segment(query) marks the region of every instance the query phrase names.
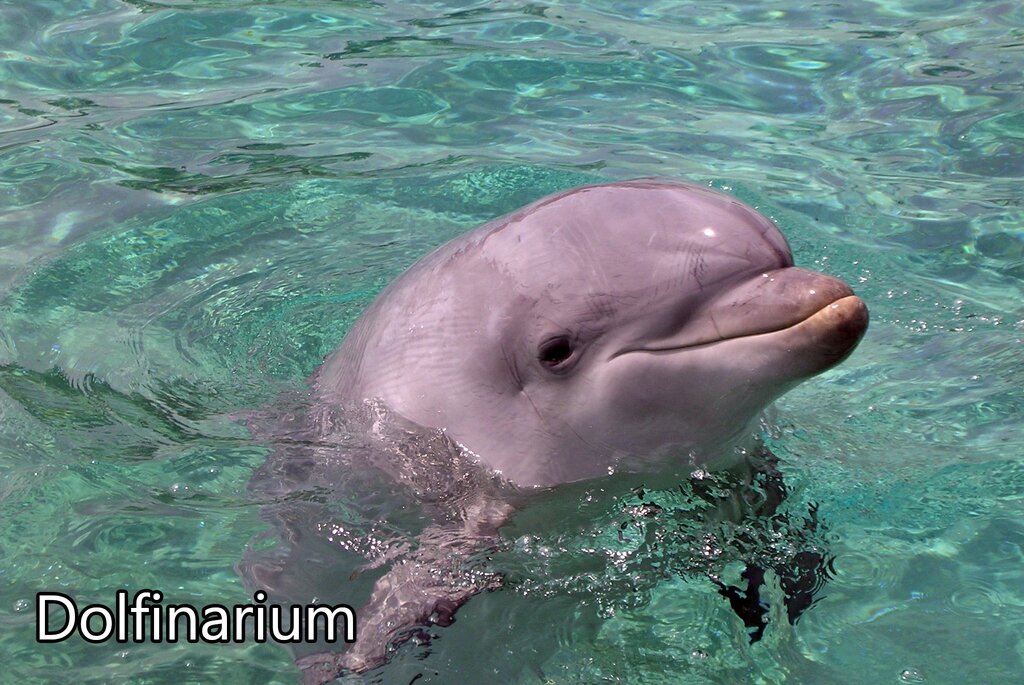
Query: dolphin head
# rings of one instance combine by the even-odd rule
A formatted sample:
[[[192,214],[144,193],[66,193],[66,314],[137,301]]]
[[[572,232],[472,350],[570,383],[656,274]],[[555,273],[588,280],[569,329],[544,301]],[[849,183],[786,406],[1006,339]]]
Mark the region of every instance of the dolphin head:
[[[776,225],[749,206],[705,187],[669,181],[643,180],[580,188],[547,198],[451,242],[420,262],[388,289],[368,317],[328,364],[324,375],[337,391],[351,397],[377,397],[416,423],[440,428],[517,484],[547,486],[671,460],[700,464],[724,463],[753,432],[758,415],[770,402],[796,384],[838,363],[852,351],[868,326],[867,308],[845,283],[829,276],[795,267],[789,247]]]

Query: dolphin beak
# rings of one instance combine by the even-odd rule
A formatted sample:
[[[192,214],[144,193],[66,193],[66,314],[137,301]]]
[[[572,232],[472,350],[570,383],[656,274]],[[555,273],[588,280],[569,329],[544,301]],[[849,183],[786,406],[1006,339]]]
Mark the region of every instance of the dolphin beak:
[[[869,316],[866,305],[844,281],[820,273],[794,267],[784,267],[751,277],[726,290],[689,316],[682,329],[664,339],[619,351],[614,356],[630,352],[672,352],[756,336],[779,336],[775,348],[780,345],[792,355],[808,354],[807,365],[819,371],[839,362],[853,350],[866,330]]]
[[[712,323],[719,342],[763,335],[766,344],[778,350],[786,360],[782,365],[797,377],[817,373],[838,363],[854,350],[868,327],[869,315],[865,303],[842,281],[827,275],[794,267],[788,267],[759,275],[723,293],[703,312]]]
[[[780,331],[808,320],[829,306],[851,297],[858,302],[866,318],[866,308],[845,282],[827,275],[795,267],[788,267],[763,273],[735,286],[713,300],[701,313],[709,317],[719,340]],[[858,319],[857,308],[844,305],[841,309]]]
[[[863,336],[868,326],[869,314],[865,303],[856,295],[849,295],[833,302],[820,309],[799,323],[782,331],[792,348],[812,350],[817,358],[822,368],[827,368],[840,362],[853,351]]]

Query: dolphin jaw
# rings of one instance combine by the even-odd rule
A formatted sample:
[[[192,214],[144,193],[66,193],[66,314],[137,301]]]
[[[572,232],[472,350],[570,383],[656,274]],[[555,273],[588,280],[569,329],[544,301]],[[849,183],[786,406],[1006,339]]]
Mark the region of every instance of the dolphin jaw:
[[[808,332],[815,331],[819,337],[847,340],[847,352],[854,348],[867,326],[867,307],[846,283],[826,275],[791,267],[767,273],[742,285],[737,292],[727,292],[696,316],[705,318],[706,324],[696,335],[675,337],[661,343],[626,346],[610,353],[608,361],[629,353],[640,352],[653,354],[682,352],[740,339],[779,333],[804,326]],[[746,290],[751,284],[759,290],[767,282],[773,282],[779,277],[781,285],[790,287],[790,292]],[[791,277],[786,282],[787,271]],[[836,328],[831,334],[829,328]]]
[[[798,321],[774,328],[756,329],[734,335],[724,336],[720,335],[697,339],[686,344],[633,347],[622,348],[609,356],[608,361],[624,355],[636,353],[659,354],[670,354],[706,348],[722,344],[765,336],[793,334],[809,346],[818,350],[829,360],[828,367],[845,358],[857,346],[867,327],[868,313],[866,305],[859,297],[851,294],[828,303]],[[805,345],[796,344],[794,353]]]

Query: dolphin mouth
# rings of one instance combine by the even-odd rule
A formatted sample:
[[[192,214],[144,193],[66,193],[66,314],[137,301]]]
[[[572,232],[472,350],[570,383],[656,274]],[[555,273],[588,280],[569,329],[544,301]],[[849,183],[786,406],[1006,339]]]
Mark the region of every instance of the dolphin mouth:
[[[831,363],[836,363],[850,354],[860,341],[868,327],[869,317],[867,306],[861,298],[851,294],[827,305],[802,321],[783,330],[782,334],[792,331],[796,340],[804,340],[808,346],[813,346],[821,357],[829,359]]]
[[[829,278],[828,287],[820,291],[810,290],[810,297],[782,307],[765,304],[761,316],[723,316],[712,309],[706,313],[710,330],[687,339],[668,341],[662,345],[648,345],[623,349],[613,354],[612,358],[633,352],[660,353],[671,353],[700,348],[731,341],[760,336],[799,334],[798,338],[804,342],[811,343],[826,356],[845,355],[854,348],[867,328],[868,312],[866,305],[844,282]],[[764,312],[777,315],[765,317]]]

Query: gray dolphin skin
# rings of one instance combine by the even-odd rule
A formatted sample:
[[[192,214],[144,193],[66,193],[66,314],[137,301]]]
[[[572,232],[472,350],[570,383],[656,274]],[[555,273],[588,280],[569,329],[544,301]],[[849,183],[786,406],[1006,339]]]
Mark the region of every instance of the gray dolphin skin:
[[[744,203],[706,187],[673,181],[644,179],[577,188],[550,196],[456,238],[417,262],[379,294],[314,378],[314,396],[321,405],[354,409],[371,400],[408,423],[441,432],[479,463],[518,488],[545,488],[617,473],[691,472],[695,468],[733,468],[756,437],[760,413],[771,401],[803,381],[837,364],[854,349],[868,326],[868,309],[846,284],[829,276],[795,267],[786,240],[772,222]],[[300,661],[310,683],[330,680],[343,669],[362,671],[384,663],[389,643],[414,624],[449,619],[456,608],[481,588],[447,587],[429,569],[453,551],[489,545],[514,509],[499,497],[481,496],[465,509],[462,519],[426,532],[416,557],[396,565],[376,583],[371,599],[360,612],[357,643],[343,654]]]

